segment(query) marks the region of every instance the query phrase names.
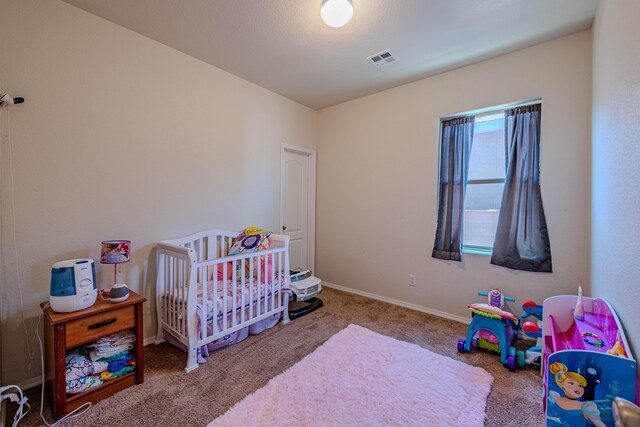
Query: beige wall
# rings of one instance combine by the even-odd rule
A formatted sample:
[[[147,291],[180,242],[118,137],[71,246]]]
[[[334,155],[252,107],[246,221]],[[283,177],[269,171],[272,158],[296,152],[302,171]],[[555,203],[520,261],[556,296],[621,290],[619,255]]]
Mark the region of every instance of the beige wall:
[[[640,14],[640,2],[633,0],[601,1],[594,26],[593,49],[593,115],[592,130],[593,134],[592,171],[593,192],[592,209],[592,288],[594,296],[608,299],[620,317],[637,358],[640,350],[640,262],[640,67],[638,18]]]
[[[131,288],[150,297],[155,262],[151,250],[155,242],[210,228],[238,229],[252,224],[273,229],[279,225],[280,143],[314,147],[317,133],[316,112],[186,55],[56,0],[0,0],[1,89],[26,97],[26,104],[2,111],[2,247],[3,261],[2,290],[3,382],[13,383],[39,375],[39,355],[30,371],[21,319],[12,236],[8,144],[8,119],[13,148],[17,250],[29,334],[33,336],[39,301],[48,300],[49,273],[52,262],[75,257],[99,258],[99,241],[112,238],[130,238],[134,249],[132,262],[123,266],[124,277]],[[152,337],[155,331],[152,303],[145,305],[145,336]],[[99,283],[104,288],[112,279],[112,267],[97,265]]]
[[[466,304],[477,300],[476,293],[498,286],[509,296],[540,301],[551,295],[576,293],[578,285],[588,288],[590,122],[591,112],[591,31],[586,31],[322,110],[319,114],[316,269],[319,277],[332,283],[468,318]],[[436,222],[439,116],[537,97],[543,97],[541,169],[542,193],[550,235],[554,274],[519,272],[492,266],[487,256],[466,254],[462,263],[444,262],[431,258]],[[417,274],[417,287],[408,287],[406,276],[411,273]],[[514,311],[521,312],[518,305],[511,304]]]

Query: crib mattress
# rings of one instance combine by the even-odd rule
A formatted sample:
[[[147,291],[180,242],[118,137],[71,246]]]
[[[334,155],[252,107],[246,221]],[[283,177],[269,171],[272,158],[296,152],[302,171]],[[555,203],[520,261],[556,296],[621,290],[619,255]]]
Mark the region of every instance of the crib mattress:
[[[234,305],[233,285],[231,281],[227,281],[227,290],[225,295],[224,288],[224,284],[217,280],[217,287],[214,294],[214,281],[207,282],[207,308],[206,313],[208,322],[212,320],[214,315],[220,319],[225,311],[229,316],[235,307],[239,314],[241,307],[247,310],[250,306],[249,301],[257,313],[259,300],[261,304],[260,313],[269,309],[264,306],[265,296],[267,303],[271,303],[272,292],[275,288],[274,300],[279,294],[279,278],[275,278],[273,282],[269,283],[259,282],[254,279],[252,283],[247,283],[243,286],[239,281],[235,285],[235,303]],[[203,289],[199,286],[198,295],[198,303],[201,304],[203,297]]]
[[[227,288],[225,293],[224,281],[219,280],[215,282],[211,280],[207,282],[206,303],[206,316],[207,322],[211,322],[215,316],[220,320],[225,311],[229,317],[235,308],[236,313],[240,314],[241,308],[247,309],[251,306],[254,310],[254,316],[260,308],[260,313],[264,312],[271,308],[271,299],[274,292],[273,298],[277,301],[280,292],[279,287],[280,280],[277,276],[272,282],[265,283],[261,281],[259,284],[256,279],[243,285],[239,281],[234,285],[231,280],[227,280]],[[198,285],[197,304],[200,313],[203,306],[203,296],[204,298],[203,286]],[[180,299],[179,304],[183,303],[182,298],[174,298],[172,295],[169,300]],[[235,286],[235,305],[234,302],[234,288]],[[267,303],[265,306],[265,299]]]

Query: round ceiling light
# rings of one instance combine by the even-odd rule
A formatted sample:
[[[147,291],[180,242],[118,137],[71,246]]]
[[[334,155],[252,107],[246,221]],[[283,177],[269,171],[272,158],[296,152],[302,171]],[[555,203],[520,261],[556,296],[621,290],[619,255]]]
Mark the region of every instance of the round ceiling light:
[[[337,28],[345,26],[352,18],[354,10],[351,0],[324,0],[321,9],[321,16],[324,22],[330,27]]]

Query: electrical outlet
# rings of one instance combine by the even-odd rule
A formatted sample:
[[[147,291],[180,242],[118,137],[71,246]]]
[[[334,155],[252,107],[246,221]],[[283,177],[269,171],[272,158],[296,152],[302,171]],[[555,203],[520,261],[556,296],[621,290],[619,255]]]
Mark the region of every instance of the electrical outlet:
[[[416,285],[416,275],[414,274],[409,274],[408,279],[408,285],[411,286],[415,287]]]

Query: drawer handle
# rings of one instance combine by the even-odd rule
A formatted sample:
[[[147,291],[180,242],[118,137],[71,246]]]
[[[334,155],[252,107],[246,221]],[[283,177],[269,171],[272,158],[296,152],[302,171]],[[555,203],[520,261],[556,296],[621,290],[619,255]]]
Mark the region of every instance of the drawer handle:
[[[98,329],[109,325],[116,322],[117,320],[117,318],[113,318],[111,319],[105,320],[105,321],[93,324],[88,326],[89,331],[90,330],[94,329]]]

